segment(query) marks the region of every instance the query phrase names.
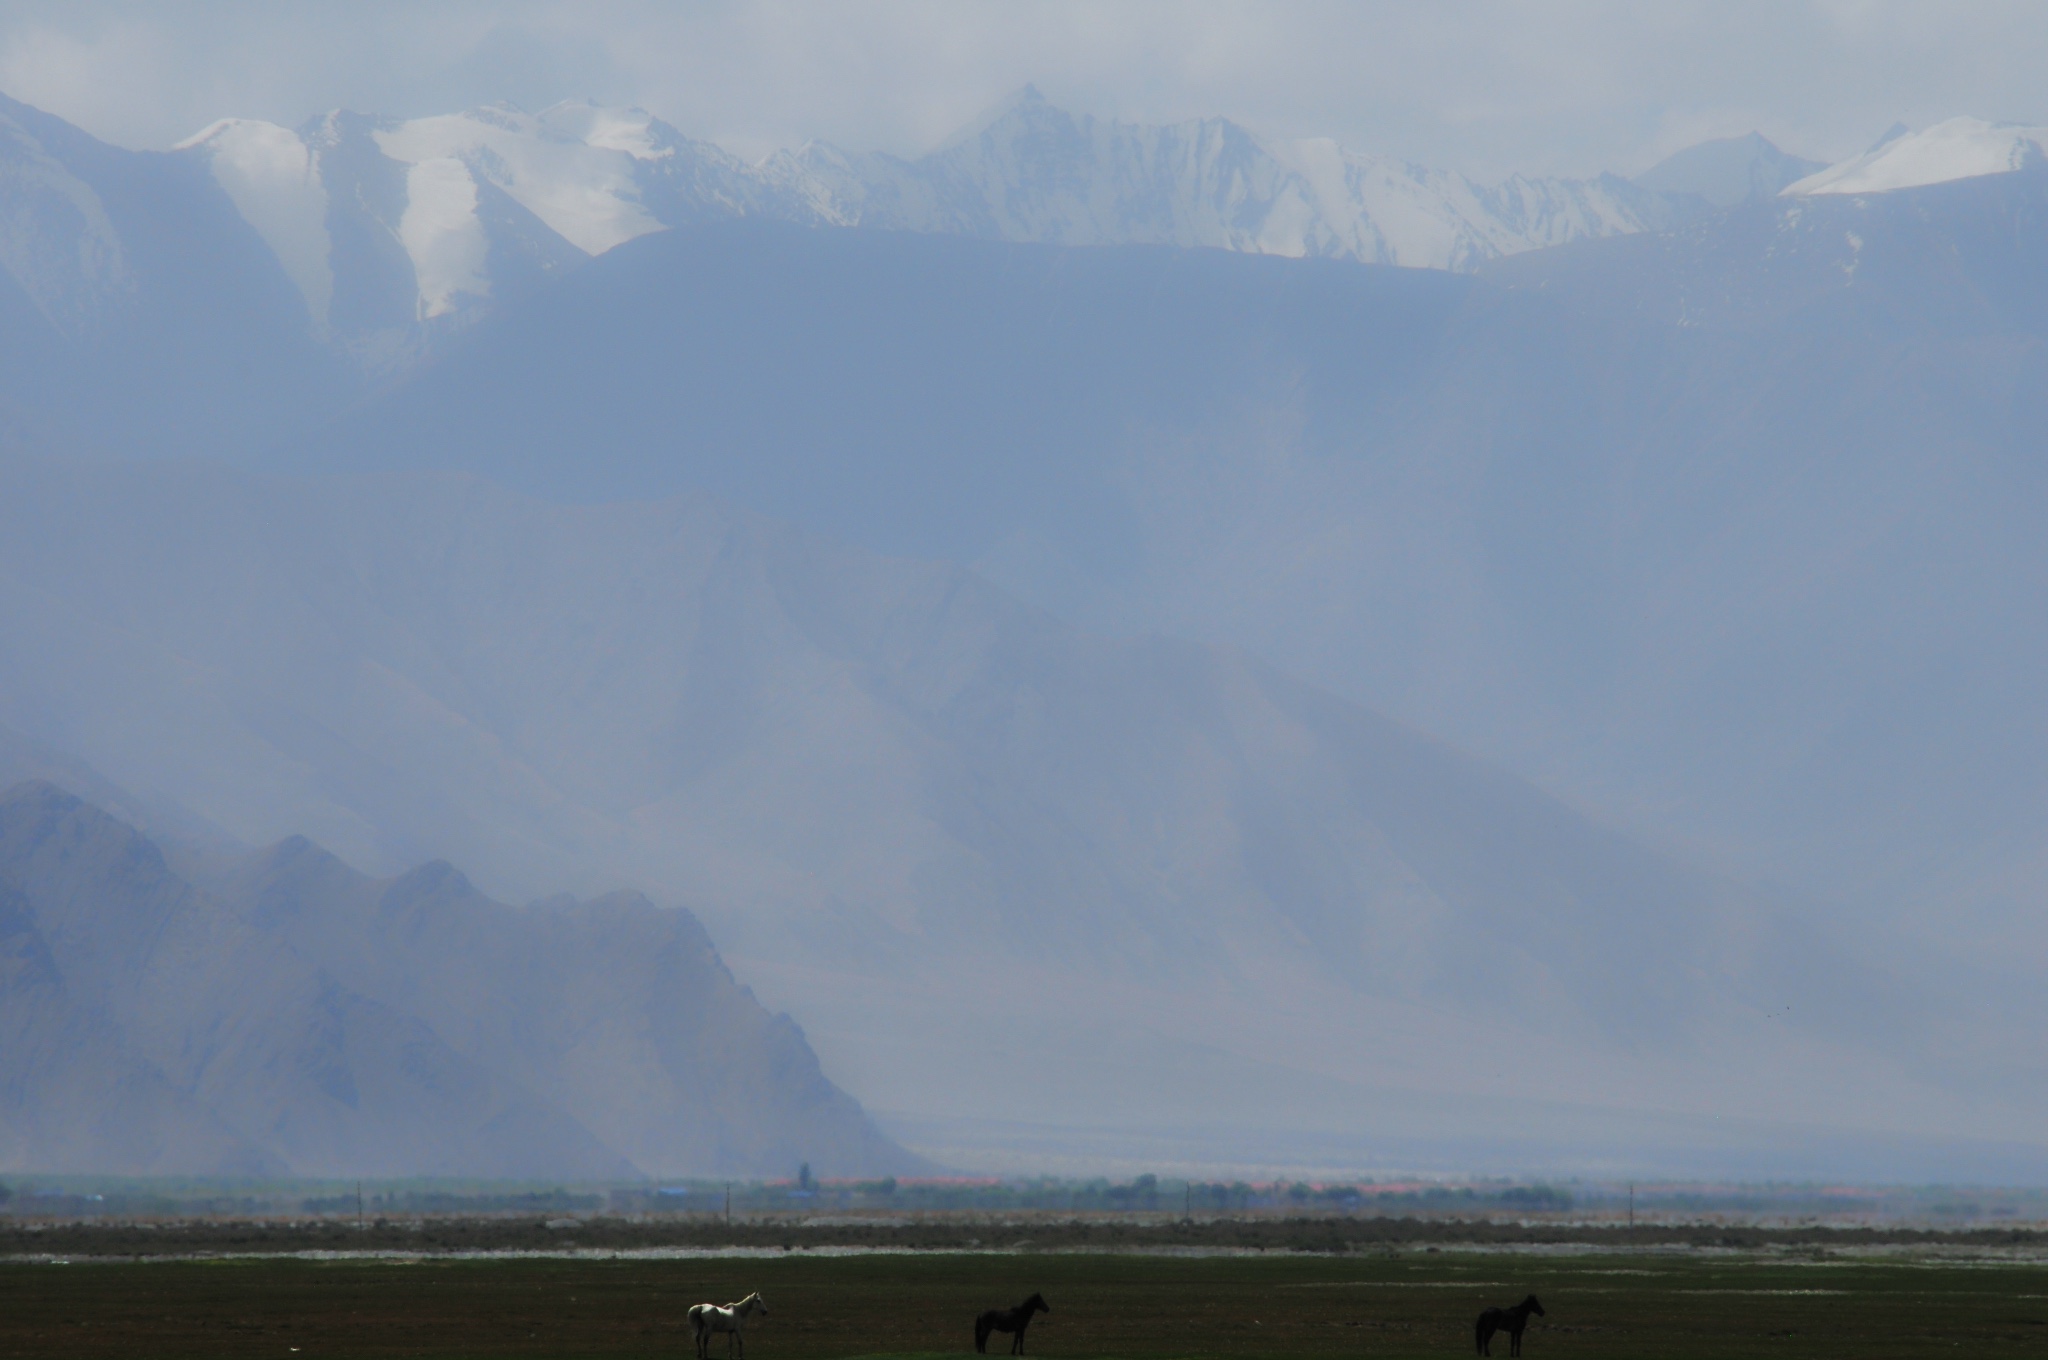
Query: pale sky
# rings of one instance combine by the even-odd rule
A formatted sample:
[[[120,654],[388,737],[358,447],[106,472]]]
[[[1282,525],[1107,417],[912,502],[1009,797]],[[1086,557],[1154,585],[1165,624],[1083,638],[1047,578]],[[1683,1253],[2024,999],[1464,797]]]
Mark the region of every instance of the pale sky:
[[[533,109],[567,96],[642,105],[689,133],[753,156],[812,138],[912,155],[928,148],[1028,81],[1068,109],[1149,122],[1220,114],[1271,134],[1319,136],[1472,174],[1638,172],[1684,144],[1757,129],[1797,153],[1833,160],[1859,151],[1897,120],[1916,128],[1955,114],[2034,123],[2048,120],[2048,4],[1999,0],[1898,3],[1881,0],[1419,0],[1415,3],[1138,0],[1110,3],[911,0],[804,4],[775,0],[659,4],[636,0],[289,3],[0,0],[0,90],[124,146],[165,147],[223,115],[296,123],[338,105],[391,116],[442,112],[502,98]]]

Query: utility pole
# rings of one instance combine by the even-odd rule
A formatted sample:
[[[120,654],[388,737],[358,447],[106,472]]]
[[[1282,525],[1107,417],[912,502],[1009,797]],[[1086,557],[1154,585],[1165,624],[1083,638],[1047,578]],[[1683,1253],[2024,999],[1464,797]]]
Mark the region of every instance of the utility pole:
[[[1191,1182],[1184,1179],[1184,1220],[1191,1220]]]
[[[356,1196],[358,1203],[358,1224],[359,1232],[363,1230],[364,1224],[364,1213],[361,1183],[359,1179],[356,1185]]]
[[[725,1221],[729,1227],[731,1220],[731,1183],[727,1182],[725,1188]]]
[[[1628,1197],[1628,1224],[1631,1229],[1634,1223],[1634,1209],[1633,1205],[1634,1195],[1634,1187],[1632,1181],[1629,1186]]]

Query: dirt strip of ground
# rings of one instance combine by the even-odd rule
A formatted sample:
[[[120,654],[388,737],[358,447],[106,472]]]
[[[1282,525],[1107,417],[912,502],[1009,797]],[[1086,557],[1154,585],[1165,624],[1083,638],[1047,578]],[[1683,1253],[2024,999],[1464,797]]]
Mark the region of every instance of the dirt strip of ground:
[[[2048,1231],[2033,1227],[1948,1231],[1899,1227],[1800,1226],[1766,1227],[1671,1223],[1635,1225],[1366,1217],[1181,1219],[928,1217],[725,1221],[714,1216],[485,1217],[378,1219],[88,1221],[0,1221],[0,1255],[68,1258],[321,1253],[432,1254],[522,1252],[753,1249],[771,1251],[842,1249],[933,1251],[1017,1250],[1192,1253],[1213,1252],[1371,1253],[1399,1247],[1546,1247],[1615,1252],[1681,1248],[1768,1252],[1810,1248],[1849,1253],[1884,1248],[2048,1255]]]

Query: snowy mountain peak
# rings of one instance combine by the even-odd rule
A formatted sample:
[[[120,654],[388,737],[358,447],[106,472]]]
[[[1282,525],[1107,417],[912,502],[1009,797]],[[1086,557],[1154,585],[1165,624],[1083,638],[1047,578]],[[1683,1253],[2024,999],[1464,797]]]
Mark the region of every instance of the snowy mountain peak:
[[[1791,184],[1782,192],[1787,196],[1880,193],[2020,170],[2048,156],[2048,128],[1991,122],[1958,116],[1918,132],[1889,134],[1870,150]]]

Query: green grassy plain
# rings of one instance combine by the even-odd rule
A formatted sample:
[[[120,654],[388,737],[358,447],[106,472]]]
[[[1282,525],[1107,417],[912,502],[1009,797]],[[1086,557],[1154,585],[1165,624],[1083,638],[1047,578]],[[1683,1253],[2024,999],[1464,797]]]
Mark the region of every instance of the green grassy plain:
[[[763,1291],[772,1313],[750,1333],[750,1360],[967,1354],[973,1314],[1042,1290],[1055,1310],[1032,1324],[1029,1352],[1046,1357],[1416,1357],[1472,1354],[1471,1322],[1480,1308],[1538,1293],[1550,1314],[1531,1323],[1527,1357],[1878,1357],[2036,1355],[2048,1352],[2048,1265],[2020,1263],[1939,1264],[1898,1259],[1777,1259],[1704,1254],[1564,1255],[1404,1251],[1339,1257],[1284,1255],[1200,1258],[1085,1254],[808,1256],[675,1260],[455,1259],[315,1261],[266,1259],[0,1264],[0,1355],[12,1360],[189,1357],[648,1357],[688,1355],[682,1315],[690,1303]]]

